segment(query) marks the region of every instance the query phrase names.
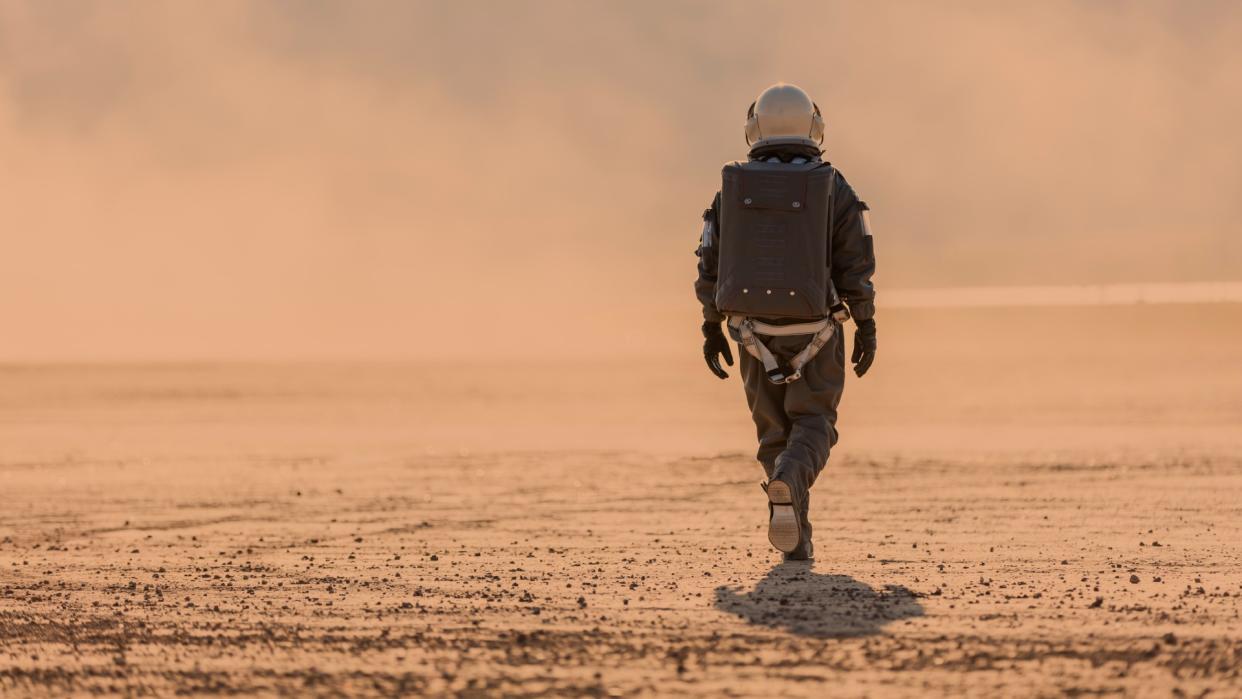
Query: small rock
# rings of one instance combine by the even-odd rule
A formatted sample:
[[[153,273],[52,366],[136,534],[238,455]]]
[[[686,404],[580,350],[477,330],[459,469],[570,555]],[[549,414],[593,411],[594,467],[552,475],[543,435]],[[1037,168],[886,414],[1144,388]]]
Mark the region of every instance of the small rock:
[[[1129,579],[1130,584],[1136,584],[1140,582],[1140,579],[1138,575],[1134,574],[1132,574]]]

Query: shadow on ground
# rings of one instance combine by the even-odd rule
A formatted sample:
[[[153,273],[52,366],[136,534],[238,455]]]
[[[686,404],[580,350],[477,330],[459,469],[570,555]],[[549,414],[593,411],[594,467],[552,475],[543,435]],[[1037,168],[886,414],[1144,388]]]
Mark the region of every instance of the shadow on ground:
[[[786,630],[801,635],[822,638],[862,636],[878,633],[885,624],[893,621],[923,615],[923,609],[910,590],[902,586],[888,585],[882,590],[875,589],[848,576],[815,573],[808,562],[785,562],[774,567],[750,592],[744,593],[737,588],[723,586],[716,589],[716,608],[738,616],[753,624]]]

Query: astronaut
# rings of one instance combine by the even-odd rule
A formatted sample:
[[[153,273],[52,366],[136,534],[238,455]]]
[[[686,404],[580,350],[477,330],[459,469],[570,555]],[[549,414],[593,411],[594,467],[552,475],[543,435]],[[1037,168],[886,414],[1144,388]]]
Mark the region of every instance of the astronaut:
[[[757,457],[768,479],[762,485],[769,502],[768,539],[787,561],[813,558],[812,529],[809,519],[809,492],[839,437],[834,425],[845,381],[844,323],[852,318],[855,325],[852,359],[854,373],[861,378],[873,364],[877,345],[872,277],[876,267],[867,207],[839,171],[822,157],[824,122],[818,107],[800,87],[779,83],[765,90],[748,109],[745,131],[749,159],[724,165],[721,188],[704,214],[695,291],[703,312],[704,357],[709,369],[722,380],[728,377],[720,362],[733,366],[733,355],[721,323],[739,347],[740,372],[759,442]]]

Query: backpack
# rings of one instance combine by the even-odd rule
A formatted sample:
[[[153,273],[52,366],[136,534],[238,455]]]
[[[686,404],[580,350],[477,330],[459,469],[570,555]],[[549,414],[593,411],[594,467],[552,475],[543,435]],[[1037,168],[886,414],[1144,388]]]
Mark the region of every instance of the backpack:
[[[754,162],[732,162],[723,167],[719,222],[719,260],[715,300],[717,309],[727,315],[781,320],[786,319],[814,320],[827,317],[833,294],[829,273],[830,219],[835,168],[819,160],[800,164]]]

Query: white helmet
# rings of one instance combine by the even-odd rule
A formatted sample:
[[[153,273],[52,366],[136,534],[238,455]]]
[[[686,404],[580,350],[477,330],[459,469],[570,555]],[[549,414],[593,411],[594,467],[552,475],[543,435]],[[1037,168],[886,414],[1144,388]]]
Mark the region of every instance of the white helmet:
[[[766,89],[749,108],[745,131],[747,143],[752,147],[764,145],[787,144],[797,144],[817,146],[823,143],[824,122],[818,107],[802,89],[790,84],[779,83]]]

